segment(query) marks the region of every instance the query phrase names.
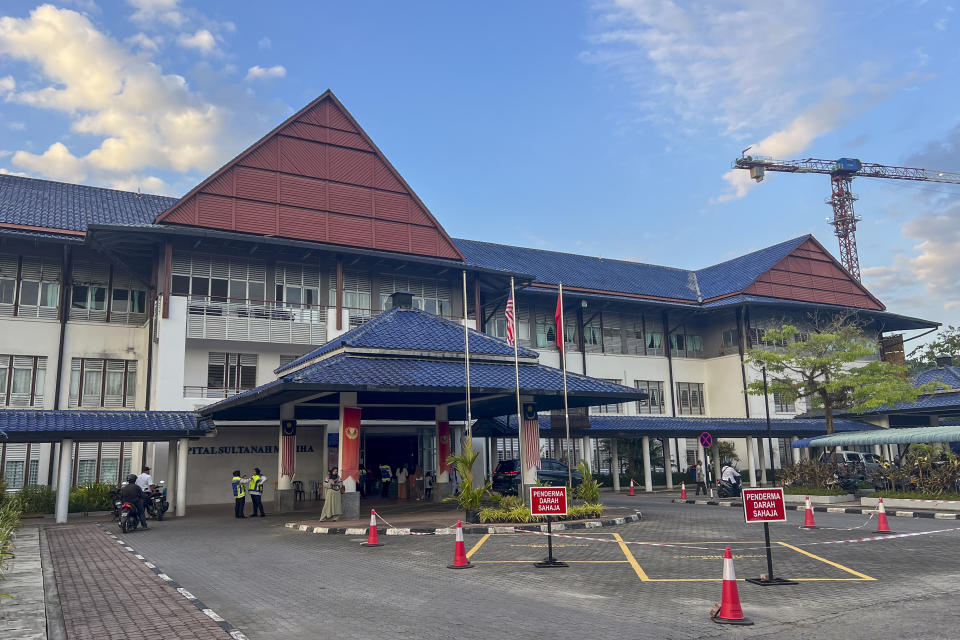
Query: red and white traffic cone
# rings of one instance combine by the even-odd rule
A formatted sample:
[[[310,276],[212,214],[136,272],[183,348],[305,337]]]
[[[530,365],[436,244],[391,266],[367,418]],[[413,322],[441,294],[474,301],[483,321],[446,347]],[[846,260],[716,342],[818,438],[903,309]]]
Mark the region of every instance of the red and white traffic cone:
[[[889,526],[882,498],[879,498],[877,520],[877,528],[875,533],[893,533]]]
[[[744,617],[739,598],[732,556],[730,547],[726,547],[724,555],[722,578],[722,602],[711,611],[711,617],[714,622],[725,624],[744,625],[753,625],[752,621]]]
[[[685,500],[687,499],[685,486],[685,482],[681,481],[681,492],[680,496],[681,500]]]
[[[630,483],[629,494],[627,495],[631,496],[635,496],[634,481],[631,477]]]
[[[805,500],[805,513],[804,524],[801,526],[804,528],[817,528],[815,522],[813,509],[808,495]]]
[[[368,540],[360,546],[374,547],[383,546],[382,543],[379,543],[377,527],[376,514],[374,509],[371,509],[370,523],[368,531]]]
[[[448,565],[448,568],[455,569],[461,569],[472,568],[475,566],[470,563],[466,555],[465,545],[464,540],[461,521],[458,521],[456,530],[455,555],[453,563]]]

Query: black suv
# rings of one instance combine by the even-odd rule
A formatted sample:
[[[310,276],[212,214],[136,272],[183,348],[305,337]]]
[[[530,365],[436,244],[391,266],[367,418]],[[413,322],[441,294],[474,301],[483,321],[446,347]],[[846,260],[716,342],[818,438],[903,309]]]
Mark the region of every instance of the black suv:
[[[504,495],[511,494],[516,494],[520,481],[520,469],[519,460],[513,459],[499,462],[492,479],[492,490]],[[537,481],[542,484],[556,486],[565,486],[568,481],[568,466],[559,460],[546,458],[541,460],[541,465],[537,473]],[[572,481],[573,487],[577,487],[583,481],[583,474],[575,468],[572,472]]]

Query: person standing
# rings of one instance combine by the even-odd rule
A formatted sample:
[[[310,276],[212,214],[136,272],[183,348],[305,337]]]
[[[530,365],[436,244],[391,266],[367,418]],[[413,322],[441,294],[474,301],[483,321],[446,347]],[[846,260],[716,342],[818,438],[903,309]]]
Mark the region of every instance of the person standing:
[[[145,494],[155,490],[154,482],[151,473],[150,475],[151,468],[148,466],[144,466],[140,475],[136,477],[136,483]]]
[[[421,465],[416,465],[414,473],[409,477],[410,494],[416,501],[420,501],[423,496],[423,489],[422,485],[423,477],[423,471]]]
[[[261,475],[261,470],[258,468],[254,468],[254,472],[250,479],[248,490],[252,500],[253,508],[252,517],[256,517],[259,513],[260,518],[265,516],[262,504],[262,497],[263,487],[266,480],[265,476]]]
[[[405,500],[409,497],[407,491],[408,487],[407,480],[409,475],[405,466],[402,466],[397,469],[396,475],[398,494],[398,499]]]
[[[342,480],[339,475],[339,469],[336,467],[332,467],[323,482],[325,496],[324,501],[324,505],[321,514],[320,521],[330,518],[334,521],[338,520],[342,514],[342,501],[341,494],[343,490]]]
[[[244,512],[245,506],[245,499],[246,491],[245,486],[249,480],[246,476],[242,476],[239,470],[233,471],[232,486],[233,497],[235,498],[235,518],[245,518]]]
[[[392,472],[389,464],[381,464],[379,468],[381,475],[381,497],[385,498],[389,497],[389,489],[392,478]]]
[[[697,489],[696,491],[696,495],[700,495],[702,490],[703,495],[708,495],[706,483],[706,474],[699,462],[694,468],[695,477]]]
[[[359,479],[357,486],[361,499],[366,497],[367,472],[363,465],[360,465],[358,473]]]
[[[433,482],[434,484],[433,476],[432,472],[427,472],[424,478],[424,482],[425,498],[428,501],[432,500]]]

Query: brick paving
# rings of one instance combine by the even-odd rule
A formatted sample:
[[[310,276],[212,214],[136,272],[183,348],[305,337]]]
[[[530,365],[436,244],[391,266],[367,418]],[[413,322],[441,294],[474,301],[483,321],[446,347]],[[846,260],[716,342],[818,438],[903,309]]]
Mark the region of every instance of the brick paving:
[[[203,640],[230,637],[225,630],[161,579],[95,524],[49,527],[47,533],[67,634],[69,640],[108,640],[134,638],[144,638],[160,640]],[[159,530],[137,531],[131,538],[164,535]]]

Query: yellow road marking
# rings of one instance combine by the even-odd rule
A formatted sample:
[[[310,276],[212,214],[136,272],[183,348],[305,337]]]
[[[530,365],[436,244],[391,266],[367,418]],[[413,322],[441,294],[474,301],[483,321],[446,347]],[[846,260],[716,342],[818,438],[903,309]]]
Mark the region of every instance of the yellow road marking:
[[[483,536],[467,553],[466,556],[468,559],[473,556],[490,537],[492,535],[489,533]]]
[[[485,563],[491,564],[498,563],[506,563],[504,564],[519,563],[528,564],[542,561],[536,558],[531,560],[497,560],[475,561],[476,564]],[[627,560],[621,561],[606,560],[598,561],[568,560],[564,560],[562,561],[569,564],[574,563],[591,564],[589,563],[606,564],[628,564]]]
[[[723,582],[722,578],[695,578],[673,579],[654,579],[650,578],[648,582]],[[873,578],[788,578],[794,581],[865,581],[874,580]],[[737,582],[743,582],[746,580],[741,578]]]
[[[858,572],[847,567],[791,545],[783,542],[777,542],[777,544],[790,549],[831,566],[835,567],[852,575],[854,575],[864,580],[873,581],[877,579],[865,574]]]
[[[619,544],[619,545],[627,560],[632,567],[639,578],[643,582],[649,581],[650,579],[641,567],[633,554],[618,533],[614,533],[612,534]]]

